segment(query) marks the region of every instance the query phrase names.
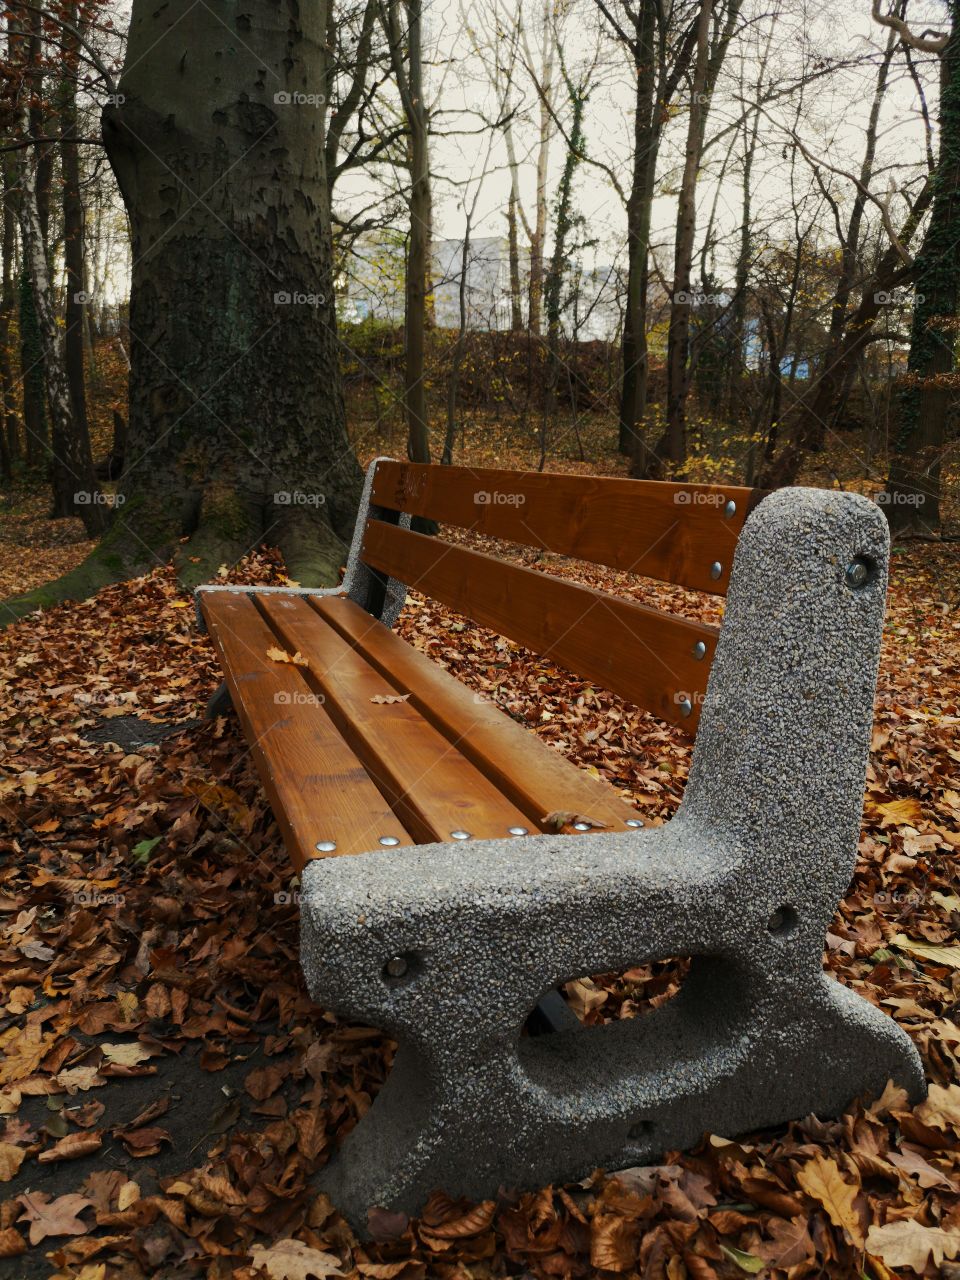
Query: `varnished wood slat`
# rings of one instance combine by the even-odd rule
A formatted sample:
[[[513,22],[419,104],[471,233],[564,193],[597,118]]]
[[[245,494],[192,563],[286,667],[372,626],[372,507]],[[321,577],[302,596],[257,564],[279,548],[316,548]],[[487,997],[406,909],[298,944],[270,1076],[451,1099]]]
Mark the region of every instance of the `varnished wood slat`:
[[[693,485],[619,478],[387,462],[377,465],[372,494],[374,504],[563,555],[717,594],[726,594],[735,546],[747,515],[764,493],[739,486]],[[727,504],[732,501],[737,511],[727,516]],[[719,576],[713,577],[713,564],[721,565]]]
[[[224,672],[226,682],[290,858],[298,871],[312,858],[366,852],[377,848],[379,835],[395,835],[403,846],[414,843],[411,837],[378,790],[295,665],[271,662],[266,651],[279,643],[249,597],[236,593],[204,593],[200,605]],[[332,839],[337,843],[334,855],[316,851],[316,842]]]
[[[432,660],[372,618],[358,604],[344,597],[314,597],[309,604],[397,689],[410,694],[410,700],[421,714],[450,740],[536,824],[547,814],[560,810],[583,814],[605,824],[606,828],[625,829],[626,820],[640,817],[634,807],[620,797],[609,783],[586,774],[489,702],[477,700],[473,692]]]
[[[272,627],[291,651],[298,650],[309,660],[308,682],[326,697],[326,708],[365,767],[418,842],[449,841],[453,831],[462,830],[477,838],[506,838],[510,826],[528,825],[524,814],[407,701],[375,702],[374,698],[397,697],[399,692],[301,598],[275,595],[259,597],[259,605]]]
[[[372,519],[366,525],[361,554],[365,563],[448,605],[480,623],[667,720],[694,733],[719,630],[679,618],[601,592]],[[681,701],[685,695],[692,703],[691,714],[684,716]],[[698,642],[705,648],[703,659],[694,657]]]

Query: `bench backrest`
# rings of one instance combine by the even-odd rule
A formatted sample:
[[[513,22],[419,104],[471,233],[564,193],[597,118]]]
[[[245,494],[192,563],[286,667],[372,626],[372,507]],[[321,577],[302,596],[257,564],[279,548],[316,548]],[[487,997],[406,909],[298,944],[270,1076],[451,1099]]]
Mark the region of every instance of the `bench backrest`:
[[[765,493],[743,487],[683,484],[576,475],[415,464],[380,460],[376,465],[370,501],[376,514],[366,521],[359,559],[378,574],[395,579],[670,722],[695,731],[720,628],[699,623],[450,542],[411,531],[390,521],[405,513],[559,555],[717,595],[726,594],[736,543],[747,516]]]

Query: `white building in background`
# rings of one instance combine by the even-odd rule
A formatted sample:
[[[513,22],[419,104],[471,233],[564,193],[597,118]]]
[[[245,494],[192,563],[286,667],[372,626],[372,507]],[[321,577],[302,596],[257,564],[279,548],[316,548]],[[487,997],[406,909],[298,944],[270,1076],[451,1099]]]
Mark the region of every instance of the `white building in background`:
[[[383,237],[360,237],[343,272],[338,297],[338,316],[348,323],[370,318],[387,323],[402,323],[404,306],[404,245]],[[473,330],[509,330],[511,323],[509,244],[506,237],[472,237],[468,249],[465,302],[467,328]],[[576,301],[564,306],[563,328],[568,337],[576,330],[579,340],[614,340],[619,335],[621,282],[618,271],[606,265],[583,273]],[[433,293],[436,325],[446,328],[459,328],[463,240],[449,239],[433,243]],[[526,295],[529,273],[529,251],[523,247],[520,256],[522,308],[526,315]],[[564,281],[564,299],[566,303],[575,282],[569,275]]]

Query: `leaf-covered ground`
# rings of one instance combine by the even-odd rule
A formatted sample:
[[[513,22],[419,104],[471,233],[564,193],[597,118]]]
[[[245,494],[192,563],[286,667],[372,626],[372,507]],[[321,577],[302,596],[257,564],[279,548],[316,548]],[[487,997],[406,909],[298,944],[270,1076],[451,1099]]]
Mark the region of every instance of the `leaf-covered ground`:
[[[693,1153],[667,1153],[662,1165],[467,1205],[436,1194],[420,1222],[380,1214],[376,1244],[360,1246],[333,1207],[307,1184],[374,1097],[389,1067],[390,1046],[376,1030],[339,1024],[308,1001],[298,972],[296,887],[235,719],[203,720],[204,703],[219,681],[208,642],[197,633],[192,607],[165,571],[21,622],[0,634],[0,975],[0,1256],[11,1275],[133,1280],[146,1276],[443,1278],[609,1276],[702,1280],[753,1275],[855,1277],[960,1276],[960,892],[954,867],[960,844],[960,568],[955,544],[907,549],[896,554],[858,870],[826,940],[825,963],[835,976],[893,1016],[916,1040],[931,1084],[929,1100],[912,1110],[897,1089],[856,1104],[838,1121],[810,1116],[784,1128],[739,1138],[708,1134]],[[679,733],[428,601],[413,597],[401,621],[402,634],[580,765],[597,770],[631,795],[649,821],[668,819],[681,797],[690,747]],[[666,964],[571,983],[569,1001],[587,1022],[648,1013],[675,990],[683,966]],[[27,504],[21,517],[45,549],[28,558],[9,523],[0,542],[0,579],[6,589],[28,586],[80,555],[82,546],[51,549],[50,527]],[[589,567],[563,565],[565,573],[690,615],[717,621],[717,601]],[[264,555],[247,560],[233,580],[280,582],[282,567]],[[511,550],[546,573],[561,565]]]

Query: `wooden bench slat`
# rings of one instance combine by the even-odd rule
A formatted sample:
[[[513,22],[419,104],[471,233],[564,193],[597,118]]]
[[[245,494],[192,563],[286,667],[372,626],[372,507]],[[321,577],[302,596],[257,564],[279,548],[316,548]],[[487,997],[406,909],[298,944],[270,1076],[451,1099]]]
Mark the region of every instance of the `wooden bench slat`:
[[[579,559],[716,594],[726,594],[735,546],[746,517],[765,493],[740,486],[695,485],[554,473],[525,473],[494,469],[450,467],[387,461],[377,465],[372,494],[373,504]],[[735,502],[735,514],[726,516],[726,503]],[[721,565],[719,577],[713,578],[713,564]],[[489,496],[490,501],[477,501],[477,494]]]
[[[478,838],[506,837],[510,826],[529,826],[526,816],[407,701],[374,703],[374,697],[399,697],[398,691],[300,597],[273,595],[258,598],[263,613],[291,651],[298,650],[309,660],[308,682],[326,697],[325,705],[338,727],[418,842],[449,841],[453,831],[463,830]]]
[[[538,825],[546,814],[561,810],[584,814],[614,829],[624,829],[627,819],[638,820],[638,811],[618,795],[613,786],[582,771],[491,703],[477,700],[473,692],[435,662],[369,616],[358,604],[344,597],[314,597],[310,606],[343,636],[375,669],[409,695],[417,710],[444,735]]]
[[[392,834],[405,846],[415,841],[384,799],[322,705],[318,705],[297,666],[269,661],[267,650],[278,645],[277,637],[265,623],[251,599],[239,593],[203,593],[201,605],[232,699],[291,860],[298,871],[312,858],[360,853],[376,849],[379,835]],[[336,840],[333,855],[315,850],[317,841]]]
[[[690,621],[436,539],[372,519],[367,522],[361,553],[363,561],[573,672],[595,682],[665,720],[694,733],[719,633],[718,629]],[[686,715],[680,701],[685,694],[693,708]],[[696,645],[704,645],[703,658],[695,657]]]

